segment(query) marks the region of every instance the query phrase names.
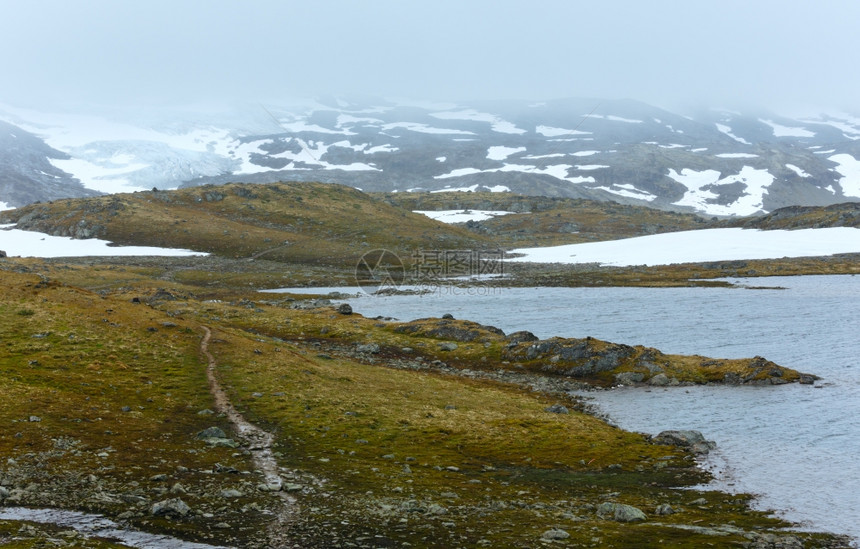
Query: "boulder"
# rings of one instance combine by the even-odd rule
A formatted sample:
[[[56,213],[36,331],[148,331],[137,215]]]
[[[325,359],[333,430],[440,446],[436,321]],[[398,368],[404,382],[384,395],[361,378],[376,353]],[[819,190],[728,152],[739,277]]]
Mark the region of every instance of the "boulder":
[[[380,352],[380,346],[375,343],[369,343],[367,344],[360,344],[356,346],[356,350],[358,353],[377,354]]]
[[[172,518],[186,516],[191,510],[187,504],[179,498],[170,499],[155,503],[151,509],[151,514],[154,516],[162,516]]]
[[[350,315],[354,312],[352,308],[349,304],[345,303],[340,305],[337,308],[337,312],[343,315]]]
[[[617,384],[624,385],[633,385],[642,382],[644,379],[644,374],[640,372],[622,372],[614,375]]]
[[[674,514],[676,511],[668,504],[663,503],[657,506],[655,510],[656,515],[664,516]]]
[[[213,426],[199,432],[195,437],[200,440],[204,440],[214,438],[218,438],[222,439],[227,438],[226,434],[223,430],[216,426]]]
[[[547,540],[562,540],[570,538],[570,534],[566,531],[558,528],[554,528],[544,532],[541,537],[542,539]]]
[[[558,414],[569,414],[568,408],[560,404],[555,404],[544,409],[546,412]]]
[[[697,454],[706,454],[716,447],[716,443],[705,439],[701,432],[694,430],[671,430],[667,431],[663,431],[653,438],[654,442],[686,448]]]
[[[647,520],[647,516],[639,509],[630,505],[608,502],[604,502],[597,508],[597,514],[602,518],[610,518],[618,522],[639,522]]]
[[[508,335],[505,339],[509,344],[516,345],[520,343],[532,342],[539,341],[539,338],[532,333],[528,331],[518,331]]]

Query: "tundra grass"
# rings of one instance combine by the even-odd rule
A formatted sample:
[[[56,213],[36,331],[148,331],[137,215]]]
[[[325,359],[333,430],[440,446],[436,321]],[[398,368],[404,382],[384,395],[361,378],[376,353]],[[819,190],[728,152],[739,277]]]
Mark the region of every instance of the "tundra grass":
[[[245,547],[259,543],[271,518],[264,510],[276,508],[273,496],[255,490],[258,479],[243,448],[210,448],[194,438],[198,431],[215,424],[230,432],[223,418],[199,414],[212,406],[199,349],[202,324],[214,330],[209,350],[217,361],[217,374],[239,412],[276,435],[276,455],[300,510],[290,533],[303,547],[371,546],[466,547],[535,547],[549,529],[563,529],[571,536],[557,545],[609,547],[735,546],[768,531],[784,537],[783,522],[748,508],[748,497],[688,489],[708,478],[681,449],[653,444],[643,435],[622,431],[584,413],[564,396],[534,392],[507,383],[385,366],[419,356],[460,367],[493,368],[503,344],[488,333],[446,352],[429,332],[399,333],[396,325],[325,309],[293,310],[288,299],[253,300],[260,294],[221,291],[221,298],[201,300],[186,287],[151,280],[137,285],[119,270],[123,283],[98,293],[63,284],[61,269],[49,273],[57,279],[4,271],[0,301],[0,410],[1,477],[23,504],[102,512],[147,530],[166,531],[187,538]],[[193,512],[181,519],[154,518],[149,511],[151,503],[175,495],[168,491],[178,481]],[[646,522],[626,524],[596,514],[603,502],[627,503],[648,514]],[[830,543],[827,536],[798,533],[813,547]],[[380,353],[355,354],[357,344],[378,343]],[[228,487],[244,494],[230,501],[219,493]],[[548,413],[552,404],[566,404],[569,414]],[[676,513],[659,517],[654,510],[667,503]],[[238,474],[217,473],[229,467]]]

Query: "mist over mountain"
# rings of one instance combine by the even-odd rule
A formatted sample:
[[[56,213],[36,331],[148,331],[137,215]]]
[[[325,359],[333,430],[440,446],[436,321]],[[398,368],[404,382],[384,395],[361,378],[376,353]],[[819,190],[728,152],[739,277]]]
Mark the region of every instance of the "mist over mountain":
[[[234,182],[317,181],[345,184],[368,191],[403,192],[484,190],[608,200],[711,215],[749,215],[791,205],[823,205],[860,199],[860,117],[839,113],[790,118],[772,113],[707,110],[684,116],[637,101],[570,99],[541,102],[492,101],[451,104],[394,102],[383,100],[326,98],[285,107],[259,104],[229,110],[144,112],[115,111],[86,115],[56,114],[0,107],[3,178],[0,182],[0,201],[12,206],[63,197]]]

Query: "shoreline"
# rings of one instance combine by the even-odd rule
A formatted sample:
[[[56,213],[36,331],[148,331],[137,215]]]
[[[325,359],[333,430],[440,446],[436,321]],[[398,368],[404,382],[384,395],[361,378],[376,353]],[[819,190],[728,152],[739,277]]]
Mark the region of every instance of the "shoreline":
[[[126,269],[68,270],[53,268],[38,276],[8,272],[0,317],[12,355],[39,361],[35,366],[18,360],[0,364],[25,380],[35,376],[61,392],[35,421],[17,422],[33,412],[10,400],[0,411],[0,419],[13,419],[22,439],[1,439],[5,455],[18,461],[0,470],[10,495],[2,503],[35,504],[63,501],[62,507],[107,513],[136,526],[219,545],[232,538],[251,548],[273,518],[266,513],[284,493],[262,491],[250,447],[209,447],[192,436],[212,423],[228,428],[223,417],[205,414],[208,398],[199,393],[205,374],[186,375],[181,364],[191,356],[199,368],[199,325],[219,330],[207,349],[217,362],[218,378],[240,412],[255,424],[277,432],[271,455],[292,475],[286,484],[302,508],[289,534],[303,547],[327,546],[368,535],[415,542],[428,530],[445,543],[464,543],[456,536],[527,546],[558,530],[577,540],[598,527],[605,543],[620,543],[632,527],[644,535],[683,535],[688,540],[758,539],[772,531],[787,539],[800,536],[822,547],[845,547],[845,538],[833,535],[782,532],[782,522],[749,508],[747,496],[688,491],[703,477],[689,451],[615,428],[581,410],[568,394],[582,380],[558,375],[591,364],[589,376],[611,385],[617,375],[650,365],[665,368],[678,358],[658,351],[588,339],[532,339],[527,333],[501,334],[487,326],[453,319],[432,319],[394,324],[325,306],[304,308],[294,298],[261,299],[261,294],[196,289]],[[172,497],[187,499],[193,512],[157,518],[150,512],[151,505]],[[770,364],[724,364],[751,368],[749,381],[794,378],[789,369],[772,376]],[[150,430],[160,443],[137,455],[131,427]],[[102,285],[99,294],[63,283],[64,278],[79,284],[82,273]],[[629,523],[615,518],[639,508],[647,518]],[[99,402],[98,416],[89,416],[85,395]],[[64,348],[90,362],[63,361]],[[67,393],[68,376],[87,384]],[[109,359],[99,345],[110,344],[117,358]],[[523,527],[516,533],[506,530],[513,519]],[[106,287],[100,277],[110,275],[116,284]],[[138,341],[146,341],[150,351],[141,354]],[[199,539],[207,523],[211,539]],[[24,441],[32,445],[28,454],[19,450]],[[714,526],[687,529],[702,521]],[[212,527],[232,523],[231,531]],[[677,373],[690,367],[683,359]]]

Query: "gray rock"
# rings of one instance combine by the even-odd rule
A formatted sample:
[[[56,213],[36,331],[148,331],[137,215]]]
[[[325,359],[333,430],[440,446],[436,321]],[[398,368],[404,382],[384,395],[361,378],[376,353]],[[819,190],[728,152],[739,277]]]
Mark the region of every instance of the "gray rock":
[[[441,505],[435,503],[431,503],[433,504],[428,505],[426,510],[426,514],[431,515],[443,515],[448,513],[447,509]]]
[[[337,312],[343,315],[350,315],[354,312],[352,308],[349,304],[345,303],[340,305],[337,308]]]
[[[378,354],[380,351],[380,346],[374,342],[369,344],[365,344],[357,345],[356,350],[357,352],[362,353]]]
[[[545,531],[540,538],[547,540],[562,540],[570,538],[570,534],[564,530],[556,528]]]
[[[438,348],[442,351],[452,351],[456,350],[459,346],[455,343],[451,342],[447,342],[445,343],[441,343]]]
[[[671,383],[669,377],[662,373],[660,373],[648,379],[648,383],[653,386],[667,386]]]
[[[220,495],[224,498],[230,499],[231,498],[238,498],[244,495],[241,491],[233,489],[226,489],[221,491]]]
[[[604,502],[598,506],[597,513],[601,518],[610,518],[618,522],[639,522],[647,520],[647,516],[639,509],[635,507],[623,504],[608,502]]]
[[[0,501],[4,500],[10,496],[10,492],[7,488],[0,486]]]
[[[706,454],[716,447],[716,443],[706,440],[700,431],[693,430],[670,430],[659,433],[653,440],[658,443],[671,445],[686,448],[697,454]]]
[[[644,374],[639,372],[623,372],[614,375],[615,379],[617,383],[625,385],[631,385],[642,382],[644,379]]]
[[[674,514],[676,511],[668,504],[661,504],[656,507],[655,512],[656,515],[663,516]]]
[[[225,439],[227,436],[225,432],[218,427],[214,426],[199,432],[196,436],[197,439],[202,440],[213,438]]]
[[[151,509],[151,514],[155,516],[176,517],[184,517],[191,511],[190,507],[183,501],[178,497],[154,503]]]
[[[569,409],[564,406],[560,404],[555,404],[544,409],[544,411],[551,413],[560,414],[569,414]]]
[[[511,345],[516,345],[520,343],[529,342],[539,341],[539,338],[532,333],[528,331],[518,331],[508,335],[505,339]]]

